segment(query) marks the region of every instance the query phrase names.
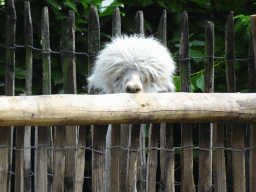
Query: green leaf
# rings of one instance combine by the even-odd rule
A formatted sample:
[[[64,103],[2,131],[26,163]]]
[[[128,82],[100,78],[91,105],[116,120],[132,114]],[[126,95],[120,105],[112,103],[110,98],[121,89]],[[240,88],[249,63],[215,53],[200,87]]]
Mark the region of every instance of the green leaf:
[[[84,11],[87,11],[88,9],[88,4],[86,2],[82,1],[79,2],[83,5],[84,9]]]
[[[76,5],[69,0],[65,0],[67,1],[63,2],[63,4],[69,7],[76,12],[77,15],[79,15],[78,11],[77,10]]]
[[[190,49],[190,56],[193,57],[204,57],[204,55],[201,51],[192,49]],[[194,61],[198,63],[198,62],[202,61],[197,59],[195,60]]]
[[[108,15],[112,15],[114,10],[118,8],[119,7],[124,7],[123,3],[117,2],[117,0],[116,0],[112,2],[103,12],[99,14],[99,17],[107,16]]]
[[[46,1],[52,8],[55,13],[58,14],[61,12],[59,11],[63,8],[54,0],[46,0]]]
[[[21,79],[25,79],[26,77],[26,70],[16,67],[15,70],[15,78]]]
[[[53,68],[52,67],[51,77],[53,81],[54,85],[60,84],[63,83],[63,76],[62,72],[57,69]]]
[[[195,41],[197,40],[193,41],[189,44],[196,46],[205,46],[205,42],[203,41]]]
[[[175,87],[175,92],[179,92],[180,90],[180,76],[175,76],[174,75],[173,80]]]
[[[188,0],[194,2],[198,5],[202,7],[208,7],[210,4],[210,0]]]
[[[198,88],[200,88],[204,93],[204,83],[205,85],[204,81],[204,77],[203,73],[198,73],[196,76],[196,84]]]

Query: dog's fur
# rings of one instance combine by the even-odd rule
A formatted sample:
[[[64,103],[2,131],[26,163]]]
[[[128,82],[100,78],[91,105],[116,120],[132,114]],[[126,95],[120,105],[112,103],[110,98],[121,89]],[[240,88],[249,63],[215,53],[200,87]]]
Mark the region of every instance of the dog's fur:
[[[88,84],[89,90],[94,89],[99,89],[103,92],[108,94],[111,93],[130,93],[145,92],[149,93],[158,92],[174,91],[174,85],[172,80],[175,70],[175,65],[170,53],[165,46],[164,46],[158,41],[152,37],[146,37],[134,35],[132,36],[124,36],[113,38],[111,42],[106,44],[105,48],[98,53],[95,63],[92,74],[88,79]],[[134,90],[129,89],[129,85],[133,88],[134,86],[139,88]]]

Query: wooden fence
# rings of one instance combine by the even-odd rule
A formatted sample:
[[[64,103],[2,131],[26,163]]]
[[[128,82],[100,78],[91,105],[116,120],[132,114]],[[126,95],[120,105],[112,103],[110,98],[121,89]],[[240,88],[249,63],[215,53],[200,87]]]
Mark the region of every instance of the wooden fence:
[[[145,144],[145,125],[136,124],[120,129],[119,125],[113,125],[112,133],[111,164],[111,182],[106,182],[105,173],[105,157],[107,125],[92,125],[92,146],[86,145],[86,136],[87,130],[86,123],[78,127],[76,123],[65,124],[57,123],[55,127],[47,126],[50,124],[41,124],[32,131],[29,122],[14,124],[18,127],[8,127],[1,118],[6,115],[1,110],[0,147],[0,191],[83,191],[84,180],[89,179],[84,176],[86,151],[92,151],[92,191],[106,191],[106,187],[113,191],[143,191],[181,191],[185,192],[204,191],[256,191],[256,132],[254,124],[240,124],[249,122],[255,123],[255,112],[251,114],[245,122],[240,119],[240,123],[230,123],[230,119],[226,117],[227,124],[207,120],[200,124],[199,131],[199,138],[198,183],[194,183],[195,172],[193,172],[193,151],[197,148],[193,146],[192,123],[183,121],[181,125],[181,147],[177,148],[181,151],[181,174],[180,179],[175,176],[175,169],[174,142],[173,125],[169,123],[150,123],[147,148]],[[60,43],[64,82],[64,93],[69,94],[76,94],[75,39],[75,12],[70,11],[66,21],[63,35]],[[15,46],[15,32],[16,14],[14,4],[14,0],[6,1],[6,71],[5,96],[14,96]],[[190,92],[190,67],[188,15],[184,12],[181,19],[180,58],[181,92]],[[48,10],[46,6],[43,10],[41,29],[42,39],[43,82],[43,95],[51,95],[51,54],[49,32],[49,18]],[[205,92],[213,94],[214,60],[214,26],[212,22],[207,22],[205,28],[206,32],[205,71]],[[26,95],[31,95],[32,90],[33,32],[29,1],[25,3],[25,39],[27,72],[26,79]],[[234,27],[233,14],[231,11],[226,26],[226,53],[228,92],[235,92],[235,77],[234,66],[235,62],[234,45]],[[89,74],[92,68],[94,56],[100,49],[99,32],[99,22],[97,8],[92,6],[90,10],[88,30],[88,58],[89,64],[88,68]],[[255,62],[254,58],[256,33],[255,17],[252,15],[252,38],[249,43],[248,76],[248,92],[255,92]],[[162,43],[166,45],[166,12],[163,11],[157,34]],[[115,10],[113,16],[113,36],[121,34],[120,16],[119,11]],[[136,32],[144,35],[143,14],[140,10],[135,17]],[[247,103],[240,104],[241,110],[255,106],[255,97]],[[30,114],[34,118],[42,119],[42,112],[39,107],[40,114]],[[20,97],[24,105],[29,97]],[[6,107],[8,98],[5,103],[0,103],[2,109]],[[157,169],[160,174],[160,179],[156,180]],[[31,137],[35,138],[34,145],[31,145]],[[40,106],[35,102],[30,106]],[[136,123],[146,123],[139,119]],[[239,120],[240,114],[234,119]],[[53,109],[48,106],[47,110]],[[13,116],[14,121],[17,116]],[[131,136],[129,140],[129,131]]]

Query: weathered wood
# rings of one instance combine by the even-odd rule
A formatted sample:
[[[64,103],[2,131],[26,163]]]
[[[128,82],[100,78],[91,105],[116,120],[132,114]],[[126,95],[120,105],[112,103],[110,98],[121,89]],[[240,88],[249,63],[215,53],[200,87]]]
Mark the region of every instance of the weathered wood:
[[[189,123],[224,122],[233,122],[256,123],[256,94],[252,93],[248,94],[234,93],[172,93],[145,93],[143,94],[123,94],[89,95],[54,95],[32,96],[22,96],[8,97],[4,96],[0,97],[0,103],[3,103],[0,109],[0,113],[1,117],[0,126],[11,126],[38,125],[42,126],[49,125],[86,125],[91,124],[104,125],[114,123],[118,124],[141,123],[182,122]]]
[[[92,126],[92,139],[93,143],[92,160],[92,191],[94,192],[99,191],[97,192],[105,191],[105,185],[110,185],[110,182],[106,182],[106,179],[110,179],[105,177],[106,172],[105,171],[105,154],[99,152],[104,152],[106,148],[106,136],[108,127],[106,126],[100,126],[96,125],[98,126]],[[98,12],[96,6],[91,6],[90,9],[89,13],[88,34],[88,53],[91,55],[96,55],[98,52],[100,48],[100,25],[99,21]],[[88,75],[91,75],[92,73],[93,64],[95,59],[95,56],[92,56],[88,57]],[[89,93],[93,94],[93,92]]]
[[[24,190],[24,149],[24,129],[26,128],[22,127],[17,127],[16,130],[16,140],[15,163],[15,191],[19,192],[23,192]]]
[[[234,18],[234,13],[232,12],[230,12],[225,28],[225,39],[226,37],[225,43],[226,61],[226,78],[227,82],[228,92],[234,92],[236,91],[235,74],[235,58],[234,33],[234,21],[233,16]]]
[[[143,11],[137,11],[135,17],[135,33],[140,35],[144,35],[145,34],[144,27],[144,20]]]
[[[146,182],[145,184],[146,178],[146,172],[147,166],[146,161],[146,157],[145,152],[146,154],[145,145],[145,136],[146,124],[141,124],[140,131],[140,144],[139,157],[137,165],[137,171],[138,169],[137,176],[138,179],[137,184],[137,191],[145,191],[146,189]]]
[[[90,9],[89,13],[88,26],[88,54],[91,55],[95,55],[98,53],[100,46],[100,25],[99,21],[98,12],[96,6],[91,6]],[[88,75],[90,75],[92,74],[92,70],[95,57],[93,56],[89,56],[88,59]]]
[[[165,134],[166,140],[166,164],[165,162],[166,168],[166,180],[165,178],[166,183],[164,183],[166,186],[166,190],[164,191],[173,192],[175,191],[174,178],[174,162],[175,164],[174,152],[173,145],[174,147],[173,134],[173,125],[169,123],[165,124],[166,123],[162,123],[161,128],[162,130],[164,126],[166,130]],[[161,160],[160,163],[162,164]]]
[[[183,12],[182,14],[181,21],[181,25],[180,44],[180,48],[179,52],[180,56],[180,88],[181,92],[191,92],[191,83],[190,78],[191,70],[189,56],[189,34],[188,17],[187,12]]]
[[[121,20],[120,13],[119,9],[115,9],[113,13],[112,22],[112,37],[119,36],[121,35]]]
[[[75,15],[74,11],[69,11],[69,13],[65,23],[63,32],[60,43],[61,57],[63,76],[64,77],[63,82],[64,94],[76,94],[77,90],[76,83],[76,73],[75,56],[73,52],[75,51]],[[76,158],[76,151],[73,147],[77,146],[77,126],[66,126],[66,146],[69,146],[66,150],[65,165],[65,181],[64,183],[65,191],[74,191],[75,185],[75,178],[76,172],[75,174]]]
[[[76,94],[77,92],[76,79],[76,73],[75,54],[74,55],[75,47],[75,15],[74,11],[69,11],[69,14],[66,20],[62,36],[60,42],[60,50],[62,51],[61,56],[61,57],[63,76],[64,77],[63,82],[64,93],[67,94]]]
[[[246,190],[245,170],[245,153],[244,149],[245,147],[244,143],[245,129],[245,125],[238,123],[240,124],[231,124],[232,138],[231,142],[232,152],[232,166],[233,186],[233,191],[236,192],[245,192]]]
[[[213,126],[213,149],[214,147],[213,154],[213,177],[214,191],[219,192],[226,192],[227,188],[226,183],[226,176],[225,165],[224,146],[224,124],[222,123],[217,123],[219,124],[214,123]]]
[[[16,16],[16,12],[14,4],[14,0],[8,0],[10,1],[6,1],[6,46],[6,70],[5,89],[5,95],[9,96],[13,96],[14,95],[15,77],[15,47],[16,25],[16,21],[17,17]]]
[[[181,191],[184,192],[194,192],[195,190],[193,172],[193,154],[192,129],[192,125],[190,124],[181,124],[181,137],[182,141],[181,142],[182,146],[186,146],[182,149],[181,154]],[[187,12],[183,12],[181,19],[181,25],[180,48],[180,83],[180,90],[186,92],[191,92],[191,85],[190,76],[191,72],[189,56],[189,34],[188,17]]]
[[[164,46],[167,46],[167,13],[165,9],[164,11],[163,9],[162,14],[159,24],[157,32],[157,36],[158,38]]]
[[[131,125],[131,137],[129,155],[128,175],[127,178],[127,187],[126,191],[132,192],[136,191],[136,178],[137,172],[137,166],[139,154],[140,142],[140,129],[141,125],[139,124],[135,124]]]
[[[251,16],[251,29],[250,38],[248,42],[249,43],[248,48],[248,83],[248,92],[251,93],[255,93],[256,91],[256,71],[255,60],[252,58],[255,58],[256,46],[256,14],[255,16]]]
[[[54,172],[53,181],[53,191],[64,191],[64,185],[65,167],[65,158],[66,150],[65,152],[66,141],[66,137],[65,126],[58,126],[54,127],[55,140],[54,141],[54,159],[53,174]]]
[[[39,191],[48,191],[48,186],[47,188],[48,183],[47,176],[47,166],[48,156],[47,149],[49,140],[49,136],[47,131],[48,127],[38,127],[38,134],[36,137],[36,143],[38,144],[37,149],[37,158],[36,169],[35,173],[36,173],[35,179],[36,183],[36,189]],[[41,30],[42,38],[42,52],[47,52],[43,54],[42,53],[43,69],[43,94],[48,96],[51,92],[51,80],[50,53],[48,53],[50,50],[50,45],[49,24],[49,14],[48,7],[44,7],[42,15],[42,26]]]
[[[31,180],[31,176],[30,178],[31,172],[31,126],[27,126],[25,127],[24,138],[24,177],[24,191],[28,192],[32,191]],[[31,13],[30,6],[30,2],[24,2],[24,11],[25,15],[24,19],[25,39],[25,45],[28,45],[33,46],[33,31]],[[26,95],[32,95],[32,77],[33,59],[32,48],[28,47],[26,47],[26,72],[25,91]]]
[[[211,151],[212,143],[212,128],[213,124],[211,123],[205,123],[203,124],[199,124],[199,179],[199,191],[205,192],[206,191],[212,191],[212,149]],[[205,64],[204,69],[205,67],[205,84],[204,88],[206,93],[210,93],[214,92],[214,37],[214,25],[211,21],[206,23],[205,31],[206,37]]]
[[[47,183],[47,146],[48,140],[47,127],[38,127],[38,138],[37,157],[37,174],[36,172],[37,186],[36,191],[48,192]]]
[[[129,144],[129,139],[133,140],[137,138],[130,138],[130,130],[132,129],[131,125],[127,124],[121,124],[121,136],[120,134],[121,139],[120,144],[121,142],[121,149],[120,168],[120,191],[126,191],[128,190],[129,174],[128,170],[130,171],[131,168],[130,168],[128,164],[130,160],[130,157],[128,149],[130,147]],[[139,143],[138,146],[136,147],[139,147]],[[133,142],[132,140],[131,143]]]
[[[105,179],[105,158],[106,140],[106,136],[108,128],[108,125],[100,126],[102,125],[96,125],[92,126],[93,151],[92,152],[92,184],[93,192],[98,192],[105,191],[105,184],[106,186]]]
[[[256,180],[256,163],[255,165],[256,159],[256,147],[255,149],[256,143],[256,129],[255,124],[251,124],[250,127],[250,148],[251,146],[249,153],[249,190],[252,191],[256,191],[256,184],[255,186]],[[248,63],[248,92],[251,93],[256,92],[256,67],[255,65],[256,61],[254,60],[249,60]],[[252,15],[251,18],[251,40],[249,40],[249,46],[248,57],[251,58],[255,58],[256,52],[256,15]]]
[[[166,131],[166,123],[161,123],[160,134],[160,148],[163,150],[160,150],[160,162],[161,174],[160,183],[161,183],[160,187],[160,191],[164,192],[165,191],[170,191],[170,192],[174,191],[174,165],[174,159],[170,157],[174,157],[174,153],[170,151],[166,152],[168,151],[164,150],[171,146],[169,145],[171,141],[171,145],[173,148],[173,140],[170,128],[173,126],[169,123]],[[167,14],[166,10],[163,10],[160,22],[158,28],[157,35],[159,39],[163,45],[167,46]]]
[[[111,182],[110,187],[110,191],[120,191],[120,154],[121,150],[120,135],[120,125],[118,124],[112,124],[111,137],[111,151],[110,149],[111,155],[111,159],[110,168],[111,172],[110,173]]]
[[[5,89],[5,95],[7,96],[11,96],[15,95],[14,89],[15,83],[15,48],[16,26],[16,22],[17,18],[16,13],[14,2],[14,0],[10,0],[5,2],[6,14],[6,62]],[[0,145],[8,145],[5,147],[8,147],[12,148],[13,144],[13,127],[9,127],[9,133],[4,131],[5,135],[0,143]],[[9,157],[2,160],[9,160],[9,163],[8,168],[11,172],[12,166],[12,155],[13,151],[11,150],[6,150],[5,148],[1,148],[2,151],[4,156],[9,156]],[[7,181],[6,186],[1,186],[0,187],[1,188],[3,187],[3,190],[7,185],[7,191],[11,191],[11,175],[9,171],[8,176],[8,180],[6,180],[2,176],[3,182]],[[7,162],[3,162],[4,165]]]
[[[256,159],[256,128],[255,124],[251,124],[250,127],[250,148],[251,146],[249,153],[250,151],[249,162],[249,187],[250,191],[255,191],[256,189],[255,182],[256,184],[256,163],[255,165]]]
[[[83,190],[84,177],[85,161],[85,156],[86,138],[86,131],[87,127],[85,126],[80,126],[79,129],[79,136],[78,145],[77,154],[75,172],[76,172],[75,185],[75,191],[78,192],[82,192]],[[89,129],[89,126],[88,127]]]
[[[33,31],[31,14],[30,7],[30,2],[24,2],[24,10],[25,16],[24,21],[25,23],[24,27],[25,31],[25,45],[33,46]],[[26,47],[26,81],[25,85],[26,95],[32,95],[32,79],[33,59],[32,48],[30,47]]]
[[[198,191],[205,192],[203,191],[211,192],[212,190],[212,149],[211,151],[212,143],[212,124],[210,123],[201,123],[199,127],[199,174],[199,187]]]
[[[1,127],[0,130],[0,145],[4,147],[1,147],[0,150],[0,187],[2,191],[7,192],[8,190],[8,181],[9,175],[8,171],[9,167],[9,157],[8,153],[9,149],[8,139],[11,137],[10,133],[10,127]]]
[[[227,20],[225,28],[225,45],[226,65],[226,79],[228,92],[231,93],[236,91],[235,72],[235,57],[234,36],[234,18],[233,20],[234,14],[235,13],[231,12],[230,13]],[[227,163],[226,167],[227,179],[227,186],[233,186],[232,169],[232,158],[231,151],[227,151],[226,153]],[[227,147],[231,147],[231,136],[232,136],[230,123],[229,125],[228,123],[226,126],[226,132],[227,138],[226,136],[227,142]]]
[[[150,124],[149,131],[149,140],[148,144],[149,152],[148,150],[147,168],[147,174],[146,187],[146,191],[151,192],[155,192],[156,190],[156,174],[158,161],[157,158],[158,151],[157,150],[158,146],[158,142],[160,130],[160,124]]]
[[[50,41],[49,20],[49,14],[48,7],[44,7],[42,19],[42,25],[41,29],[42,39],[42,49],[43,55],[42,53],[43,69],[43,95],[50,95],[51,93],[51,67],[50,50],[51,52],[50,45]],[[47,149],[47,147],[52,146],[52,127],[48,126],[49,127],[38,127],[38,136],[35,137],[47,137],[47,139],[41,141],[44,142],[48,142],[46,143],[40,143],[38,138],[38,144],[43,146],[38,146],[38,154],[44,155],[45,156],[41,158],[47,158],[47,162],[44,162],[46,161],[40,162],[45,164],[43,167],[47,166],[47,173],[52,174],[53,172],[53,153],[52,149]],[[46,173],[47,179],[46,177],[47,192],[48,191],[52,191],[53,179],[50,175],[49,178]],[[40,185],[45,184],[45,180],[41,183],[39,179]],[[42,153],[46,151],[47,155]],[[42,157],[38,156],[39,160],[42,159],[40,158]],[[40,153],[39,150],[43,150]],[[38,163],[37,166],[41,166]]]

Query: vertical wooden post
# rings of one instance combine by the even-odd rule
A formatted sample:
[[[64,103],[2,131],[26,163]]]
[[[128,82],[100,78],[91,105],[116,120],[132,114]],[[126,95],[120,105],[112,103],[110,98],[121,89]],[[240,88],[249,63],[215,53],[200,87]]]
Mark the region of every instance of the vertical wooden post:
[[[25,147],[24,154],[24,191],[28,191],[28,192],[32,191],[31,187],[31,148],[30,150],[31,144],[31,126],[25,126],[24,139],[24,149]],[[25,31],[25,45],[28,45],[33,46],[33,31],[31,13],[30,6],[30,2],[24,2],[24,7],[25,17],[24,21],[25,23],[24,27]],[[32,48],[28,47],[26,47],[26,83],[25,85],[26,95],[32,95],[32,77],[33,59]]]
[[[117,8],[115,11],[114,9],[112,20],[112,37],[119,36],[121,35],[121,21],[120,12]]]
[[[15,155],[16,153],[15,160],[15,191],[20,192],[24,192],[24,149],[24,127],[17,127],[16,130],[16,150],[17,148]]]
[[[77,153],[76,164],[75,171],[76,175],[75,182],[75,187],[74,191],[81,192],[83,191],[84,176],[85,164],[85,148],[83,147],[86,147],[86,132],[87,126],[80,126],[79,129],[79,135],[78,146]],[[89,126],[88,127],[89,129]]]
[[[47,178],[47,163],[48,155],[47,153],[48,141],[47,127],[38,127],[37,144],[38,142],[37,153],[36,174],[36,190],[39,191],[44,191],[46,192],[48,190],[47,183],[48,185]],[[42,38],[42,46],[43,76],[43,94],[47,95],[51,93],[51,73],[50,68],[51,70],[50,63],[50,44],[49,23],[49,16],[48,7],[44,7],[43,9],[42,20],[42,26],[41,30]]]
[[[226,78],[228,90],[228,92],[235,92],[235,72],[234,67],[235,63],[234,40],[234,23],[233,19],[234,13],[230,12],[225,28],[226,28],[225,33],[225,46],[226,64]],[[231,186],[233,185],[232,172],[232,160],[231,151],[226,151],[227,165],[226,169],[227,177],[227,186]],[[227,147],[231,147],[231,124],[227,124],[226,127],[227,143]]]
[[[15,94],[14,89],[15,91],[15,50],[16,24],[16,12],[14,2],[14,0],[5,1],[6,13],[6,67],[5,90],[5,96],[14,96]],[[0,145],[6,146],[0,149],[0,166],[3,171],[0,174],[1,181],[0,184],[0,188],[4,191],[11,191],[11,174],[7,171],[12,171],[12,155],[13,151],[8,149],[9,148],[11,149],[13,145],[13,131],[14,127],[1,127],[0,129],[2,137],[0,141]]]
[[[17,152],[16,150],[15,173],[15,191],[31,191],[31,155],[31,126],[27,126],[25,127],[17,127],[16,130],[16,144]],[[24,9],[25,17],[24,21],[25,25],[24,24],[25,32],[25,45],[28,45],[33,46],[33,32],[31,15],[30,8],[30,2],[24,2]],[[31,95],[32,91],[32,59],[33,57],[32,52],[32,48],[28,47],[26,47],[26,83],[25,85],[26,95]],[[23,149],[26,148],[28,149]]]
[[[63,83],[64,93],[69,94],[76,94],[77,90],[76,83],[76,75],[75,54],[73,53],[75,50],[75,15],[74,11],[69,11],[68,17],[67,17],[64,28],[60,43],[60,50],[64,52],[61,55],[62,68],[64,80]],[[76,151],[74,147],[78,146],[77,145],[77,126],[65,126],[66,136],[66,145],[68,148],[66,149],[65,166],[65,178],[64,185],[65,191],[74,191],[75,185],[75,181]]]
[[[106,191],[106,190],[105,186],[111,182],[106,183],[106,179],[108,179],[105,175],[105,158],[106,140],[106,136],[108,128],[108,126],[93,125],[91,126],[92,132],[92,141],[93,145],[92,156],[92,190],[93,192],[97,192]],[[97,8],[95,6],[91,6],[90,8],[88,26],[88,53],[91,55],[96,55],[98,52],[100,48],[100,27]],[[88,75],[92,75],[92,69],[95,56],[89,56],[88,59]],[[90,92],[91,95],[94,92]]]
[[[182,123],[181,126],[181,142],[182,146],[181,157],[181,191],[184,192],[195,192],[194,180],[193,173],[193,152],[192,129],[192,124]],[[181,26],[180,49],[180,72],[181,92],[191,92],[191,86],[190,75],[191,73],[189,55],[189,36],[188,17],[187,12],[183,12],[181,20]]]
[[[158,151],[157,150],[158,146],[158,142],[160,130],[160,124],[152,124],[151,122],[149,129],[149,138],[148,145],[149,151],[148,151],[147,170],[147,178],[146,187],[146,191],[151,192],[155,192],[156,190],[156,174],[158,161],[157,158]]]
[[[211,123],[203,123],[199,124],[199,164],[199,191],[212,191],[212,151],[211,149],[212,145],[212,128],[213,124]],[[213,93],[214,91],[214,36],[214,24],[211,22],[207,22],[206,25],[205,29],[206,39],[206,46],[205,55],[206,57],[205,62],[205,92],[208,93]]]
[[[232,180],[228,175],[231,172],[230,167],[230,158],[231,157],[227,156],[228,160],[227,173],[228,185],[232,182],[233,186],[233,191],[245,191],[246,182],[245,177],[245,152],[243,151],[245,146],[244,143],[245,127],[241,124],[227,124],[227,134],[231,130],[231,146],[232,150],[233,148],[231,161],[232,163]],[[233,19],[234,13],[231,11],[226,24],[226,36],[225,34],[226,39],[225,43],[226,51],[226,59],[227,63],[226,68],[226,72],[228,92],[236,92],[235,73],[235,54],[234,49],[235,51],[234,40],[234,21]],[[226,135],[230,136],[230,134]],[[229,140],[230,138],[226,138]]]
[[[137,171],[140,171],[138,170],[137,169],[137,164],[139,155],[138,150],[139,152],[140,142],[140,130],[141,124],[132,124],[130,128],[131,128],[130,141],[129,159],[128,170],[127,183],[127,187],[126,191],[136,191],[136,179]],[[122,173],[122,170],[121,171]]]
[[[251,39],[252,41],[249,40],[249,53],[248,57],[250,58],[254,58],[254,60],[249,60],[248,67],[248,73],[249,71],[248,78],[248,92],[251,93],[256,92],[256,63],[255,59],[256,51],[256,15],[251,15]],[[250,142],[249,161],[249,190],[252,191],[256,191],[256,184],[255,186],[256,180],[256,163],[255,165],[256,159],[256,128],[255,124],[251,124],[250,127]]]
[[[175,190],[174,181],[174,151],[173,151],[169,149],[173,149],[173,145],[172,124],[161,123],[160,134],[160,148],[162,149],[160,152],[160,160],[161,174],[160,183],[163,185],[160,185],[160,191],[164,192],[165,191],[173,192]],[[158,28],[157,35],[159,39],[163,45],[167,46],[167,14],[166,10],[163,10],[160,22]]]
[[[145,147],[145,133],[146,125],[142,124],[140,130],[140,148],[143,149],[139,151],[139,158],[137,163],[138,171],[139,171],[138,176],[137,190],[139,191],[143,191],[146,190],[146,183],[144,182],[146,179],[146,169],[147,165],[146,164]],[[144,19],[143,12],[141,11],[137,11],[135,17],[135,33],[136,33],[143,36],[144,34],[145,36],[144,25]]]

